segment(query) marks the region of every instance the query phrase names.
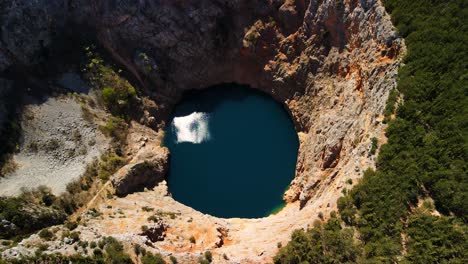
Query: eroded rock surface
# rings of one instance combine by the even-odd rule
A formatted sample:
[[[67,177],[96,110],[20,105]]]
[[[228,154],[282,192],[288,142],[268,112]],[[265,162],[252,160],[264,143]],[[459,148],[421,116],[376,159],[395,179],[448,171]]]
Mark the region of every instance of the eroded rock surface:
[[[145,244],[141,237],[137,235],[150,214],[139,210],[142,206],[152,206],[160,210],[180,213],[180,217],[163,219],[170,227],[164,240],[153,243],[154,248],[149,249],[164,255],[175,254],[185,260],[194,260],[201,252],[210,249],[218,262],[226,262],[221,256],[227,254],[231,262],[252,263],[270,261],[276,250],[277,241],[286,242],[293,229],[307,227],[321,211],[326,217],[329,212],[336,209],[336,201],[343,189],[353,187],[345,182],[349,179],[356,183],[366,168],[374,166],[374,156],[369,155],[372,137],[383,138],[383,112],[389,91],[396,87],[396,76],[401,56],[405,50],[403,41],[395,32],[388,15],[379,0],[259,1],[236,0],[158,1],[102,1],[80,0],[71,2],[56,0],[47,3],[46,8],[38,12],[44,16],[26,17],[25,12],[37,9],[45,1],[0,1],[0,20],[3,26],[21,22],[22,27],[2,26],[0,46],[0,71],[16,65],[32,65],[44,59],[42,51],[52,42],[52,31],[60,35],[61,25],[83,26],[91,32],[119,65],[125,69],[139,85],[142,91],[152,97],[158,106],[148,119],[163,120],[184,90],[204,87],[225,82],[248,84],[269,94],[287,106],[298,131],[300,146],[295,178],[284,196],[289,205],[276,215],[260,219],[220,219],[202,214],[176,202],[170,197],[163,181],[152,191],[135,193],[113,200],[97,199],[95,204],[104,214],[100,219],[86,219],[89,228],[79,227],[85,237],[92,240],[99,234],[114,235],[124,242]],[[142,159],[136,159],[125,172],[117,175],[122,184],[122,194],[131,193],[134,180],[138,188],[147,177],[138,172],[144,161],[153,159],[149,156]],[[26,47],[23,55],[18,55],[18,47],[11,45],[29,39],[36,44]],[[107,209],[107,205],[125,209],[126,218],[114,219],[115,209]],[[167,149],[154,147],[152,156],[166,155]],[[197,243],[193,245],[188,240],[188,231],[195,234]],[[136,157],[145,146],[138,145],[130,153]],[[218,228],[226,231],[220,245]],[[164,168],[157,163],[157,171],[163,172]],[[46,27],[43,18],[50,18]],[[37,29],[41,34],[31,35]]]
[[[129,164],[120,169],[114,176],[112,180],[117,196],[124,196],[131,193],[144,190],[144,188],[152,188],[165,179],[168,168],[168,159],[169,153],[166,148],[156,147],[158,148],[150,148],[143,151],[145,153],[138,153],[137,158],[135,159]]]

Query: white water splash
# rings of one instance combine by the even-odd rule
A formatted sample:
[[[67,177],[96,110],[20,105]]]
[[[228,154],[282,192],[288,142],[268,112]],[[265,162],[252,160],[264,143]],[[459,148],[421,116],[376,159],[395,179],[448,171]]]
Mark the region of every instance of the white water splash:
[[[176,134],[177,138],[177,143],[186,142],[190,142],[196,144],[201,143],[210,139],[209,127],[208,125],[209,115],[205,113],[194,112],[189,115],[180,117],[175,117],[173,120],[172,125],[175,129]]]

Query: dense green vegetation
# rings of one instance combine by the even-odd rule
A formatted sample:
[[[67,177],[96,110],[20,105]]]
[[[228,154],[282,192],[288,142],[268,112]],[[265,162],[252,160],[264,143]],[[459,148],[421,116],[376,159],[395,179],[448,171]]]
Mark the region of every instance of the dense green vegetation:
[[[128,129],[128,125],[124,119],[128,117],[127,113],[136,99],[136,91],[131,84],[109,65],[105,64],[103,60],[89,48],[87,54],[89,61],[86,65],[84,70],[89,83],[100,93],[99,100],[112,114],[105,124],[99,127],[102,132],[114,139],[114,151],[109,151],[87,166],[85,173],[78,180],[67,185],[67,191],[59,196],[53,195],[49,189],[41,187],[34,190],[26,190],[18,197],[0,197],[0,219],[8,220],[8,224],[0,223],[0,238],[13,239],[19,239],[24,236],[49,226],[63,223],[66,218],[67,214],[71,214],[86,203],[94,194],[90,189],[97,183],[96,178],[106,182],[112,174],[126,162],[122,157],[121,146],[125,141]],[[15,170],[16,164],[9,153],[18,149],[17,143],[20,133],[20,126],[15,122],[9,122],[4,132],[5,138],[12,139],[4,144],[0,144],[0,177]],[[83,110],[83,114],[89,120],[95,118],[86,106],[92,102],[86,97],[75,95],[80,101]],[[42,147],[53,150],[59,147],[56,140],[47,145]],[[36,151],[40,146],[32,142],[28,147],[32,151]],[[8,227],[11,222],[16,228]],[[77,137],[81,137],[78,132]]]
[[[141,263],[144,264],[164,264],[166,263],[162,256],[159,254],[155,254],[147,253],[141,257]]]
[[[345,223],[358,232],[362,259],[341,259],[338,254],[330,259],[314,259],[309,262],[318,263],[335,263],[350,262],[383,263],[399,262],[416,263],[468,263],[468,239],[467,235],[468,207],[467,147],[468,129],[468,74],[467,70],[468,16],[468,2],[463,0],[446,1],[436,0],[429,1],[423,0],[385,0],[384,4],[391,14],[400,34],[405,38],[408,52],[404,59],[405,65],[399,72],[398,90],[403,96],[403,102],[396,111],[394,119],[390,121],[386,134],[389,143],[382,146],[377,161],[377,171],[367,170],[359,184],[338,201],[341,217]],[[274,262],[281,263],[299,263],[318,254],[326,255],[324,249],[317,246],[318,240],[310,238],[321,230],[320,226],[307,231],[296,231],[290,243],[280,251]],[[432,209],[421,210],[420,201],[429,197],[434,200],[435,209],[443,215],[437,216]],[[397,99],[393,92],[384,116],[390,117]],[[343,250],[352,250],[354,245],[344,246]],[[339,232],[345,234],[346,228]]]
[[[41,187],[36,190],[28,192],[24,192],[18,197],[0,197],[0,219],[3,219],[15,225],[15,229],[7,225],[5,226],[0,223],[0,238],[7,239],[19,237],[52,225],[63,223],[66,218],[66,215],[64,211],[57,208],[56,197],[51,194],[49,188]]]
[[[114,143],[118,143],[115,145],[123,145],[125,142],[128,132],[128,124],[122,119],[118,117],[111,116],[107,121],[105,125],[99,126],[99,130],[105,135],[114,139]]]
[[[135,88],[124,78],[120,76],[121,70],[116,71],[111,65],[106,64],[102,58],[95,52],[93,47],[86,47],[86,53],[89,61],[84,68],[85,75],[90,84],[100,92],[99,97],[102,104],[114,115],[126,119],[129,112],[131,112],[135,110],[136,100],[137,93]]]
[[[0,264],[4,264],[9,263],[13,264],[32,263],[43,263],[66,264],[70,263],[79,264],[132,264],[134,263],[129,255],[125,253],[123,245],[114,238],[112,237],[104,237],[96,244],[94,241],[94,249],[91,256],[87,256],[79,254],[68,256],[64,256],[60,254],[44,254],[43,251],[48,249],[46,245],[42,250],[37,250],[35,256],[24,257],[17,259],[2,260],[0,257]],[[142,258],[142,263],[165,263],[160,255],[153,255],[146,252]],[[148,255],[150,258],[151,262],[145,262],[144,257]],[[84,242],[82,245],[85,250],[88,246],[88,243]],[[162,260],[161,262],[151,260]]]
[[[38,256],[30,257],[25,257],[21,259],[4,260],[0,259],[0,264],[18,264],[43,263],[66,264],[70,263],[79,264],[106,264],[102,259],[92,258],[94,257],[88,257],[77,254],[70,256],[64,256],[60,254],[56,254],[48,255],[43,254]]]
[[[58,196],[52,194],[50,188],[42,186],[32,190],[25,190],[17,197],[0,197],[0,219],[4,219],[16,225],[17,229],[6,228],[0,222],[0,238],[11,239],[20,238],[31,233],[42,229],[46,227],[64,223],[67,216],[73,213],[79,208],[83,206],[95,193],[90,191],[92,186],[103,181],[107,181],[112,174],[125,164],[125,160],[113,152],[107,152],[87,166],[84,174],[77,180],[68,184],[64,193]]]
[[[129,81],[122,76],[122,70],[115,70],[115,66],[109,64],[96,52],[94,47],[85,47],[87,62],[83,67],[83,73],[90,86],[96,91],[99,104],[106,108],[111,115],[104,125],[100,125],[99,128],[105,135],[113,139],[114,147],[119,150],[125,143],[128,132],[128,121],[137,119],[141,112],[141,103],[138,99],[136,89],[131,85]],[[82,104],[83,117],[87,120],[92,120],[92,115],[86,103]]]
[[[359,244],[353,239],[354,233],[353,228],[342,228],[340,219],[334,216],[327,223],[323,224],[319,221],[314,222],[314,227],[306,231],[300,230],[295,230],[292,235],[292,239],[287,246],[280,249],[274,260],[275,263],[287,264],[298,263],[355,263],[360,256]]]

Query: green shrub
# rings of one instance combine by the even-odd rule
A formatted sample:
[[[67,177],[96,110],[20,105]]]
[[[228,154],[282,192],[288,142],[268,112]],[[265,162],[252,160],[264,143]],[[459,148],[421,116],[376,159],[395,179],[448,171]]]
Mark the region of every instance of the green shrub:
[[[112,87],[108,86],[103,88],[101,92],[101,95],[106,106],[113,114],[119,115],[123,114],[125,110],[129,105],[129,101],[136,97],[136,92],[135,88],[131,86],[128,82],[124,83],[120,83]]]
[[[107,121],[105,125],[101,126],[99,126],[100,131],[107,136],[112,137],[116,143],[120,143],[121,144],[125,143],[128,132],[128,126],[126,122],[122,119],[118,117],[110,117]]]
[[[4,219],[15,224],[18,228],[13,232],[8,229],[4,229],[0,228],[0,238],[11,238],[16,236],[29,234],[52,225],[55,225],[63,223],[66,217],[65,213],[43,205],[41,194],[40,192],[35,192],[15,197],[0,197],[0,219]]]
[[[75,242],[81,241],[80,240],[80,232],[71,232],[69,237]]]
[[[43,147],[46,151],[51,152],[61,147],[63,143],[57,139],[53,138],[55,139],[50,139],[48,142],[43,145]]]
[[[322,212],[320,212],[319,211],[318,216],[321,220],[324,220],[324,216]]]
[[[35,251],[35,255],[38,256],[42,255],[43,252],[47,250],[48,250],[49,246],[50,245],[44,244],[40,244],[37,246],[37,250]]]
[[[384,123],[388,123],[390,120],[392,114],[394,114],[396,108],[396,104],[398,99],[398,91],[395,89],[394,89],[390,91],[388,99],[384,112]]]
[[[355,224],[356,215],[357,211],[354,205],[353,200],[350,196],[346,195],[347,196],[341,197],[338,199],[337,204],[341,217],[341,218],[346,224],[351,225]]]
[[[191,236],[189,239],[189,241],[193,244],[197,243],[196,242],[196,240],[194,236]]]
[[[72,221],[67,221],[64,226],[70,230],[71,231],[75,229],[78,225],[76,222]]]
[[[93,255],[96,257],[102,257],[103,255],[103,253],[101,249],[97,248],[96,247],[93,251]]]
[[[86,249],[88,247],[89,243],[88,241],[79,241],[78,244],[78,246],[83,247],[81,248]]]
[[[101,156],[101,160],[98,165],[97,171],[98,177],[102,180],[107,181],[110,177],[113,174],[120,168],[125,164],[125,160],[121,157],[117,155],[114,153],[108,153],[106,154]]]
[[[45,240],[52,240],[54,237],[54,235],[49,229],[45,228],[47,229],[43,229],[38,233],[39,237]]]
[[[98,217],[102,215],[101,211],[100,213],[96,208],[92,208],[88,210],[87,213],[89,215],[93,217],[94,218]]]
[[[166,263],[162,256],[163,255],[157,254],[153,254],[148,252],[148,253],[141,258],[141,263],[144,264],[164,264]]]
[[[87,202],[94,194],[89,192],[89,190],[93,184],[96,184],[96,179],[108,180],[110,176],[125,163],[124,159],[118,156],[113,152],[110,151],[102,155],[100,159],[96,159],[87,166],[85,171],[81,177],[77,180],[68,184],[67,187],[67,192],[57,198],[54,204],[55,207],[62,209],[68,214],[72,214],[76,210]]]
[[[137,256],[141,254],[142,252],[142,248],[139,244],[135,244],[134,247],[134,252],[136,256],[137,254]]]
[[[205,251],[204,254],[205,259],[210,263],[212,262],[213,256],[212,258],[212,253],[209,251]]]
[[[135,111],[131,108],[136,106],[136,95],[137,97],[136,89],[124,78],[120,76],[120,71],[115,71],[112,66],[105,64],[103,59],[99,55],[95,53],[93,49],[88,47],[86,50],[89,61],[84,69],[85,75],[92,86],[101,91],[100,98],[105,107],[115,116],[126,116],[128,112]]]
[[[378,147],[378,139],[375,137],[374,136],[371,140],[371,148],[369,152],[369,155],[375,155]]]
[[[4,262],[0,259],[0,263],[2,264],[6,263],[11,264],[34,263],[65,263],[87,264],[96,263],[104,263],[102,258],[94,256],[95,257],[82,256],[77,254],[69,256],[64,256],[58,253],[48,255],[43,253],[42,251],[38,250],[35,256],[27,257],[23,256],[18,259],[11,259]]]
[[[287,264],[292,263],[355,263],[360,257],[360,252],[358,243],[354,239],[354,233],[352,229],[348,228],[342,228],[339,219],[333,218],[323,225],[318,221],[314,222],[314,227],[306,231],[300,230],[294,230],[291,241],[285,246],[280,249],[274,259],[274,263],[283,263]]]
[[[177,264],[178,262],[177,258],[174,256],[170,256],[170,260],[172,264]]]
[[[106,247],[105,245],[106,258],[106,262],[112,263],[131,264],[133,263],[130,256],[124,252],[124,250],[123,245],[114,238],[112,237],[107,237],[103,240],[105,240]]]
[[[162,218],[165,217],[170,217],[170,219],[176,219],[177,215],[181,213],[170,212],[158,210],[155,214],[155,215],[153,216]]]
[[[146,206],[143,206],[142,209],[144,212],[149,212],[154,211],[154,208]]]

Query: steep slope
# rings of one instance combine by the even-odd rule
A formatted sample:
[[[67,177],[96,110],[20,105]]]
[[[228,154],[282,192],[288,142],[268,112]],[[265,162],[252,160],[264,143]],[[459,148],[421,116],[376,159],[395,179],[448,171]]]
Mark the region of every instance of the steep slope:
[[[284,196],[289,205],[276,215],[261,219],[219,219],[196,212],[168,198],[163,185],[153,192],[142,192],[114,200],[98,199],[91,205],[104,210],[108,206],[124,208],[132,218],[114,220],[112,209],[105,212],[102,218],[84,220],[91,228],[81,226],[80,230],[90,241],[99,233],[114,235],[127,242],[143,244],[145,240],[137,233],[148,217],[138,209],[151,201],[151,205],[163,211],[176,211],[181,214],[180,219],[164,219],[169,226],[183,226],[167,232],[174,236],[167,241],[153,243],[155,250],[166,254],[177,253],[189,259],[210,248],[221,262],[223,254],[228,254],[232,261],[253,262],[270,261],[275,252],[277,241],[286,242],[293,229],[305,227],[321,213],[326,215],[336,208],[336,201],[350,180],[361,178],[363,169],[374,166],[375,149],[372,152],[372,138],[379,139],[379,144],[384,143],[384,109],[389,93],[396,85],[395,79],[401,56],[405,50],[402,40],[394,31],[388,15],[379,1],[344,1],[336,0],[310,1],[231,1],[213,0],[191,1],[56,1],[1,1],[0,18],[3,22],[0,46],[0,63],[4,78],[14,79],[18,74],[37,76],[29,70],[60,52],[52,49],[66,31],[80,29],[94,36],[114,61],[122,67],[141,92],[155,101],[157,106],[137,121],[154,128],[163,125],[163,121],[184,90],[201,88],[225,82],[235,82],[249,85],[266,92],[286,106],[294,122],[301,141],[295,178]],[[208,236],[193,247],[189,241],[183,241],[175,248],[170,243],[194,228],[194,233]],[[190,217],[196,225],[180,224]],[[156,146],[160,142],[154,141],[143,146]],[[8,251],[24,250],[21,246]]]

